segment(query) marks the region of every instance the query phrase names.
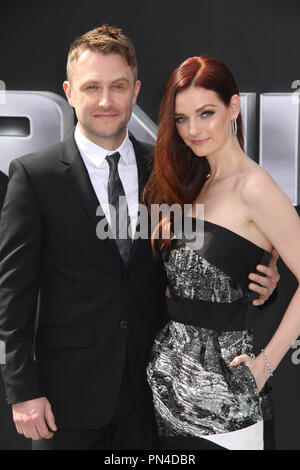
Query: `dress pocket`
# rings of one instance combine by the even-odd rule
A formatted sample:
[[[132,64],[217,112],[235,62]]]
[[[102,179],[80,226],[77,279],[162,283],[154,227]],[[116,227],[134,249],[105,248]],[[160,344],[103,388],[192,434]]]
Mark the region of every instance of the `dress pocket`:
[[[242,364],[234,367],[230,366],[231,361],[237,356],[244,354],[248,354],[249,356],[253,356],[253,346],[251,332],[247,330],[243,331],[238,331],[222,332],[218,339],[220,349],[220,353],[223,363],[225,378],[229,388],[233,394],[238,394],[246,396],[250,395],[255,399],[257,399],[259,394],[257,386],[253,375],[248,366]]]
[[[243,371],[243,375],[248,378],[249,384],[249,388],[254,394],[258,396],[259,395],[259,391],[253,374],[248,366],[244,364],[240,364],[240,365],[236,367],[237,369],[241,368],[245,371]]]

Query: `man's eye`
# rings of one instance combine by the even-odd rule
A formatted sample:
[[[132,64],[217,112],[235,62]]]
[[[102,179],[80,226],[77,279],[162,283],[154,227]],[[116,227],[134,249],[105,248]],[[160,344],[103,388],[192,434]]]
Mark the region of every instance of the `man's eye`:
[[[92,90],[96,89],[96,86],[88,86],[87,88],[88,90]]]
[[[115,89],[119,89],[123,88],[123,85],[121,84],[116,84],[112,87]]]

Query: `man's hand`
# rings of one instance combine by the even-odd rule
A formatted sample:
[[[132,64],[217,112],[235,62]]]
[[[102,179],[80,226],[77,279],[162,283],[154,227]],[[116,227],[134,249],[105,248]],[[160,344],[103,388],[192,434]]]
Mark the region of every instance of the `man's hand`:
[[[12,406],[13,418],[18,433],[23,434],[26,438],[30,438],[34,440],[39,440],[43,438],[49,439],[53,437],[54,433],[57,429],[55,422],[54,416],[52,412],[50,404],[46,397],[40,397],[40,398],[13,404]]]
[[[279,255],[274,247],[272,250],[272,257],[269,263],[268,267],[263,265],[259,265],[255,268],[266,275],[266,277],[256,274],[252,273],[247,277],[256,283],[249,284],[249,289],[260,294],[258,299],[255,300],[251,303],[255,306],[259,306],[264,304],[265,302],[273,292],[276,287],[278,282],[280,278],[277,268],[277,262]]]

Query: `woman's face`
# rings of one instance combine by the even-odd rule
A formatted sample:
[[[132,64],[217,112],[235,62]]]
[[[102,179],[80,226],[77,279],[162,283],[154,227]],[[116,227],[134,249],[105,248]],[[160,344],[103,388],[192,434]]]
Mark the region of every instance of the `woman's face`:
[[[175,100],[175,122],[178,133],[187,146],[198,156],[207,156],[221,149],[224,144],[232,137],[231,122],[238,115],[239,107],[239,99],[238,95],[233,95],[229,106],[225,106],[218,96],[214,91],[199,87],[192,86],[187,89],[177,94]]]

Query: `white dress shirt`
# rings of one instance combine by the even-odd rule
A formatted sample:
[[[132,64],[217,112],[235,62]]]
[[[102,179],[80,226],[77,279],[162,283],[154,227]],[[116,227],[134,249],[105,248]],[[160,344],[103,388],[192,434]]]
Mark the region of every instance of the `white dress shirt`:
[[[106,156],[117,152],[121,155],[118,166],[118,170],[124,189],[127,200],[128,209],[131,223],[133,237],[136,229],[138,210],[138,174],[135,154],[133,145],[129,138],[128,131],[124,140],[118,148],[112,151],[107,150],[97,145],[85,137],[80,130],[77,123],[75,131],[74,137],[79,150],[86,167],[93,187],[99,202],[109,223],[111,222],[108,204],[108,189],[109,167]]]

